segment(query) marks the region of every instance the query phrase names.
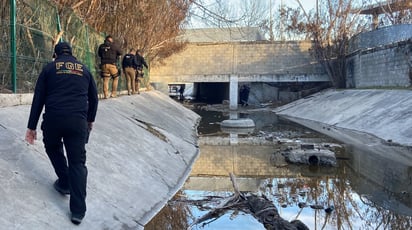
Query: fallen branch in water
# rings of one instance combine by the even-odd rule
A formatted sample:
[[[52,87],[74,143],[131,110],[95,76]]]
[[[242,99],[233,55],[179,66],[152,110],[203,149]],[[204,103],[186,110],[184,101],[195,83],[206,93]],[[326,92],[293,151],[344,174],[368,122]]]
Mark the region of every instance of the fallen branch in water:
[[[217,206],[207,213],[194,221],[189,227],[188,229],[192,229],[196,225],[203,223],[203,226],[214,221],[226,213],[227,210],[233,210],[242,211],[253,216],[269,230],[310,230],[305,224],[298,220],[296,220],[289,222],[280,217],[277,209],[270,200],[263,196],[259,196],[248,193],[247,194],[240,192],[234,174],[230,173],[229,175],[231,179],[234,190],[234,194],[230,197],[222,198],[221,202]]]
[[[235,206],[239,206],[239,204],[243,201],[239,199],[241,198],[240,193],[238,189],[234,175],[230,172],[231,181],[232,179],[232,184],[235,190],[235,194],[232,196],[223,199],[222,202],[206,214],[199,218],[194,221],[189,227],[189,229],[196,225],[204,222],[210,220],[214,221],[215,220],[224,214],[227,209],[235,208]]]

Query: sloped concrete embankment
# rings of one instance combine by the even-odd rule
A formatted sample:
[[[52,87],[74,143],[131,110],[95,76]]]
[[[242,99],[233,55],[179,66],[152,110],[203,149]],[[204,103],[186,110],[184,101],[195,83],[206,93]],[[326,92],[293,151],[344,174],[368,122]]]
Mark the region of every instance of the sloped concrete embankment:
[[[410,215],[412,208],[412,189],[411,185],[412,177],[411,171],[412,157],[412,91],[408,90],[327,90],[278,108],[274,111],[279,115],[344,142],[349,150],[348,154],[350,165],[355,172],[362,176],[362,180],[352,181],[353,188],[361,193],[369,194],[369,198],[376,204],[381,204],[387,208],[403,215]],[[364,186],[368,184],[368,189]]]
[[[1,229],[103,229],[141,229],[183,185],[198,154],[196,127],[200,118],[197,114],[185,108],[159,92],[151,91],[138,95],[121,97],[113,99],[100,101],[96,122],[87,146],[87,165],[89,171],[87,197],[88,211],[81,226],[74,226],[69,220],[68,197],[63,197],[53,190],[52,185],[56,177],[43,148],[41,132],[38,127],[38,139],[34,145],[25,144],[24,138],[30,105],[9,106],[0,108],[0,223]],[[20,99],[28,96],[19,97],[18,103],[25,103]]]
[[[327,90],[321,92],[275,109],[275,113],[293,120],[299,123],[305,123],[314,122],[319,124],[319,131],[326,134],[346,142],[355,142],[365,143],[375,138],[378,138],[387,143],[394,143],[405,146],[412,146],[412,91],[408,90]],[[350,131],[357,134],[338,137],[340,136],[333,134],[333,129],[338,129]]]
[[[279,115],[343,142],[350,151],[353,169],[378,184],[388,187],[388,183],[382,185],[382,178],[386,177],[384,168],[387,163],[396,165],[397,172],[392,171],[391,175],[399,175],[399,178],[406,178],[411,179],[410,168],[412,164],[412,91],[408,90],[326,90],[275,109],[274,111]],[[381,169],[377,170],[372,173],[368,171],[368,164],[378,158],[382,160]],[[396,187],[407,186],[403,189],[412,192],[409,183],[399,183]],[[390,176],[387,181],[395,182],[398,178]],[[376,168],[375,164],[369,168]],[[368,155],[372,159],[366,159]]]

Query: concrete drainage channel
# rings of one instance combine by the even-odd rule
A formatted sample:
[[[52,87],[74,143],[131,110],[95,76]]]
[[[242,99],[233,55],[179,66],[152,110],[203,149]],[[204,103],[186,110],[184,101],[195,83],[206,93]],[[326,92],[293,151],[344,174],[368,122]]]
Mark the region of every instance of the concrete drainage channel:
[[[215,133],[207,133],[207,124],[202,124],[201,135],[199,139],[200,156],[193,166],[191,174],[181,191],[169,203],[144,229],[157,229],[167,222],[168,226],[188,227],[194,223],[199,223],[191,229],[265,229],[253,213],[239,207],[229,208],[212,218],[207,218],[225,201],[231,198],[236,193],[228,174],[232,172],[236,175],[236,182],[241,193],[264,195],[274,206],[284,220],[300,220],[310,229],[322,228],[333,229],[338,228],[331,219],[338,219],[343,226],[361,229],[368,225],[372,228],[378,228],[372,223],[380,223],[390,215],[402,214],[399,219],[393,221],[397,224],[411,223],[412,219],[406,212],[394,207],[387,208],[377,205],[390,196],[380,196],[366,195],[379,190],[381,195],[388,192],[384,185],[373,183],[373,174],[364,172],[371,172],[385,168],[379,159],[376,163],[367,164],[363,170],[359,170],[358,165],[366,159],[371,163],[370,155],[361,153],[352,146],[347,145],[266,111],[267,112],[246,112],[233,121],[228,113],[224,112],[220,116],[213,112],[213,117],[204,117],[210,126],[220,126],[220,132],[213,128]],[[402,197],[390,200],[399,206],[410,206],[411,201]],[[399,183],[403,180],[408,180],[409,174],[399,173],[400,178],[392,183]],[[358,210],[356,215],[348,216],[344,214],[354,209]],[[401,196],[408,188],[395,192]],[[250,124],[247,119],[254,121],[254,128],[246,124]],[[387,165],[390,160],[385,159]],[[383,174],[379,178],[386,178]],[[369,215],[371,211],[375,215]],[[371,217],[376,215],[377,219]]]

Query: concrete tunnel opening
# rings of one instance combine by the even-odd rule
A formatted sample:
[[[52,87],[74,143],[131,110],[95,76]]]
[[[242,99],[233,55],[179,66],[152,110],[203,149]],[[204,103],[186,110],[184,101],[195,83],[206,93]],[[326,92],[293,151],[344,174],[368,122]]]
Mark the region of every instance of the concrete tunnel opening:
[[[196,99],[195,100],[200,102],[204,102],[208,104],[219,104],[223,102],[225,100],[229,100],[229,83],[221,83],[209,82],[207,83],[195,83],[193,87],[193,94]]]
[[[284,103],[296,100],[314,93],[328,87],[328,84],[323,82],[308,82],[280,83],[269,83],[261,82],[257,83],[249,82],[239,82],[238,89],[238,103],[240,103],[241,97],[241,88],[243,84],[249,86],[250,94],[248,93],[249,104],[259,105],[260,103],[277,102],[282,102]],[[168,86],[169,96],[173,98],[180,99],[180,89],[184,84],[184,98],[197,102],[209,104],[221,104],[225,101],[230,101],[230,82],[206,82],[184,83],[174,83],[169,83]]]

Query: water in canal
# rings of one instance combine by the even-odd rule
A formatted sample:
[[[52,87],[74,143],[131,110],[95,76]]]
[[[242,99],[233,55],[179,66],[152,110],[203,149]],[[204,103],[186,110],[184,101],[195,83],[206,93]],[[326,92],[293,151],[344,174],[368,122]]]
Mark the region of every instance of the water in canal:
[[[269,111],[261,110],[245,111],[238,116],[253,119],[257,127],[250,133],[230,133],[220,128],[220,121],[230,118],[228,113],[195,108],[193,110],[201,115],[202,120],[198,128],[200,154],[192,169],[191,175],[184,186],[166,206],[146,225],[144,229],[189,229],[224,230],[228,229],[257,230],[265,228],[253,215],[236,208],[232,209],[228,208],[223,214],[194,225],[192,224],[234,194],[234,188],[228,173],[233,173],[236,177],[236,181],[239,191],[265,197],[276,207],[280,217],[287,221],[300,220],[310,229],[412,229],[412,177],[411,152],[398,157],[393,157],[398,147],[381,155],[367,149],[359,150],[350,145],[346,145],[294,123],[281,118]],[[308,143],[331,147],[337,156],[337,167],[287,164],[279,162],[279,153],[285,149],[285,145],[299,145]]]

